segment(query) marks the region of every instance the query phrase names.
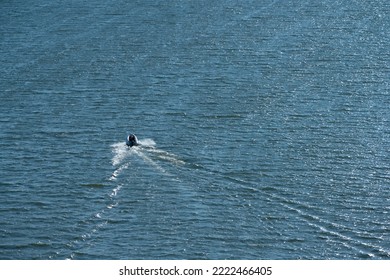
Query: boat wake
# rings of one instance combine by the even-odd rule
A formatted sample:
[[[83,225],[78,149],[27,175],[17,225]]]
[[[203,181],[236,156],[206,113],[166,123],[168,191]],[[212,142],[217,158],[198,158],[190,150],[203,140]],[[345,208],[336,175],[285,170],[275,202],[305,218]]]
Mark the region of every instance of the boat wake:
[[[82,257],[81,252],[92,243],[96,234],[109,223],[114,209],[119,205],[119,201],[118,197],[120,192],[124,185],[122,181],[117,179],[132,165],[137,164],[137,159],[152,167],[156,171],[167,176],[172,175],[163,167],[163,163],[168,163],[174,166],[183,165],[186,163],[176,155],[163,150],[156,148],[156,143],[151,139],[139,140],[139,146],[128,147],[125,142],[112,143],[111,148],[113,155],[111,162],[114,168],[115,168],[108,180],[114,183],[112,189],[106,195],[106,203],[100,210],[91,215],[85,220],[79,223],[87,228],[82,229],[80,235],[68,243],[64,249],[49,257],[51,259],[61,258],[61,255],[67,259],[76,259]]]
[[[142,140],[139,140],[139,146],[128,147],[125,142],[119,142],[111,145],[113,154],[112,163],[113,166],[117,167],[111,175],[110,180],[115,180],[121,174],[123,170],[127,169],[130,163],[127,159],[135,156],[141,159],[146,163],[153,167],[159,172],[169,174],[159,163],[159,161],[164,161],[174,165],[183,165],[186,163],[176,155],[160,149],[156,148],[156,143],[151,139],[146,139]]]

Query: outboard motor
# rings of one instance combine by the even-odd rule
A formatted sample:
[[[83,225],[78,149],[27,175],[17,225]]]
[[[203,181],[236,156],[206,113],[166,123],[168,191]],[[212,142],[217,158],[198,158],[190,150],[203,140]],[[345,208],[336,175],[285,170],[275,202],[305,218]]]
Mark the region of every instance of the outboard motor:
[[[139,145],[137,137],[133,134],[129,134],[131,135],[128,135],[126,141],[126,145],[130,147]]]

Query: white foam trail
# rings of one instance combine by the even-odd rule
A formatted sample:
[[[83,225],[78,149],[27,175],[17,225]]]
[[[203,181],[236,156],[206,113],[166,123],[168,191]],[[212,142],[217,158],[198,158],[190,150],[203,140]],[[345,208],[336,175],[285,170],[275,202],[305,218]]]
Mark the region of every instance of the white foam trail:
[[[166,173],[166,170],[150,158],[141,151],[139,150],[134,150],[135,154],[154,167],[159,171],[163,173]]]
[[[112,159],[112,164],[115,166],[121,164],[126,157],[129,156],[130,152],[125,143],[126,142],[119,142],[112,145],[111,145],[114,155]]]
[[[123,170],[127,169],[130,163],[126,163],[122,165],[114,171],[109,179],[111,181],[116,180],[119,175],[120,175]]]
[[[160,149],[156,149],[155,146],[156,144],[154,140],[146,138],[139,141],[140,146],[135,146],[130,149],[126,146],[125,142],[119,142],[111,145],[114,155],[112,161],[113,166],[117,166],[123,163],[125,159],[133,154],[137,155],[139,157],[162,173],[167,173],[165,169],[152,159],[145,153],[152,153],[160,159],[162,159],[177,165],[181,165],[185,162],[181,160],[175,155]],[[129,161],[115,170],[109,180],[115,180],[123,170],[127,169],[129,165]]]
[[[119,142],[111,145],[114,155],[112,159],[112,164],[115,166],[120,165],[126,158],[135,153],[146,161],[154,166],[161,171],[164,169],[156,163],[143,152],[151,153],[158,158],[172,163],[176,165],[184,165],[185,163],[184,161],[179,159],[177,155],[168,152],[160,149],[155,148],[156,144],[154,140],[150,139],[143,139],[139,140],[140,146],[134,147],[130,149],[126,146],[125,142]],[[113,174],[115,178],[119,174]]]
[[[120,203],[117,202],[107,205],[107,208],[110,209],[114,208],[114,207],[118,206],[118,204]]]
[[[116,168],[109,179],[111,181],[115,181],[120,174],[130,166],[131,161],[126,159],[132,156],[136,156],[153,167],[158,171],[171,176],[157,161],[152,158],[161,159],[176,165],[185,164],[185,162],[181,160],[174,154],[155,148],[156,143],[151,139],[144,139],[139,141],[140,146],[135,146],[131,148],[127,147],[125,142],[119,142],[111,145],[112,151],[113,152],[112,165]],[[74,251],[78,248],[82,248],[84,243],[93,238],[98,233],[100,229],[107,225],[110,218],[111,210],[119,205],[117,198],[119,192],[122,188],[124,184],[119,184],[114,187],[109,195],[109,201],[101,211],[95,213],[92,219],[88,219],[86,222],[90,224],[89,230],[80,235],[80,239],[71,241],[66,245],[74,252],[70,252],[70,259],[74,259],[76,255]]]
[[[144,146],[145,147],[154,147],[156,144],[154,140],[150,139],[143,139],[138,141],[140,145]]]
[[[96,212],[95,217],[101,219],[102,217],[102,213],[97,213]]]
[[[119,191],[122,187],[124,185],[118,185],[117,187],[113,189],[111,194],[110,197],[112,197],[116,196]]]
[[[146,151],[153,153],[159,158],[170,162],[176,165],[184,165],[185,163],[184,161],[179,159],[176,155],[165,151],[160,149],[152,148],[154,149],[149,149]]]

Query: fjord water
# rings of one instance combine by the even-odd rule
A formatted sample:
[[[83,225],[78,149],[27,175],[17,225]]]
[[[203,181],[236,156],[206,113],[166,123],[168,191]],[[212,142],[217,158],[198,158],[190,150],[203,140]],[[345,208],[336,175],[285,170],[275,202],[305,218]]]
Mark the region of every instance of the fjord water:
[[[390,52],[390,6],[388,1],[339,0],[185,1],[132,1],[116,0],[34,1],[6,0],[0,2],[0,141],[0,259],[390,259]],[[135,133],[143,144],[129,150],[125,145],[126,133]]]

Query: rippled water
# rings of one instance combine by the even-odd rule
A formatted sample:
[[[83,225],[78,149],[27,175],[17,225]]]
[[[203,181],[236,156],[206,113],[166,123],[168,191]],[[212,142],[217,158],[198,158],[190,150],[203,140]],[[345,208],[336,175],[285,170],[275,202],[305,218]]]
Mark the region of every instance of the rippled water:
[[[2,1],[0,5],[0,62],[0,259],[390,259],[390,108],[389,83],[390,5],[383,1],[234,1],[39,1]],[[125,146],[125,136],[130,132],[136,134],[143,145],[130,149]]]

